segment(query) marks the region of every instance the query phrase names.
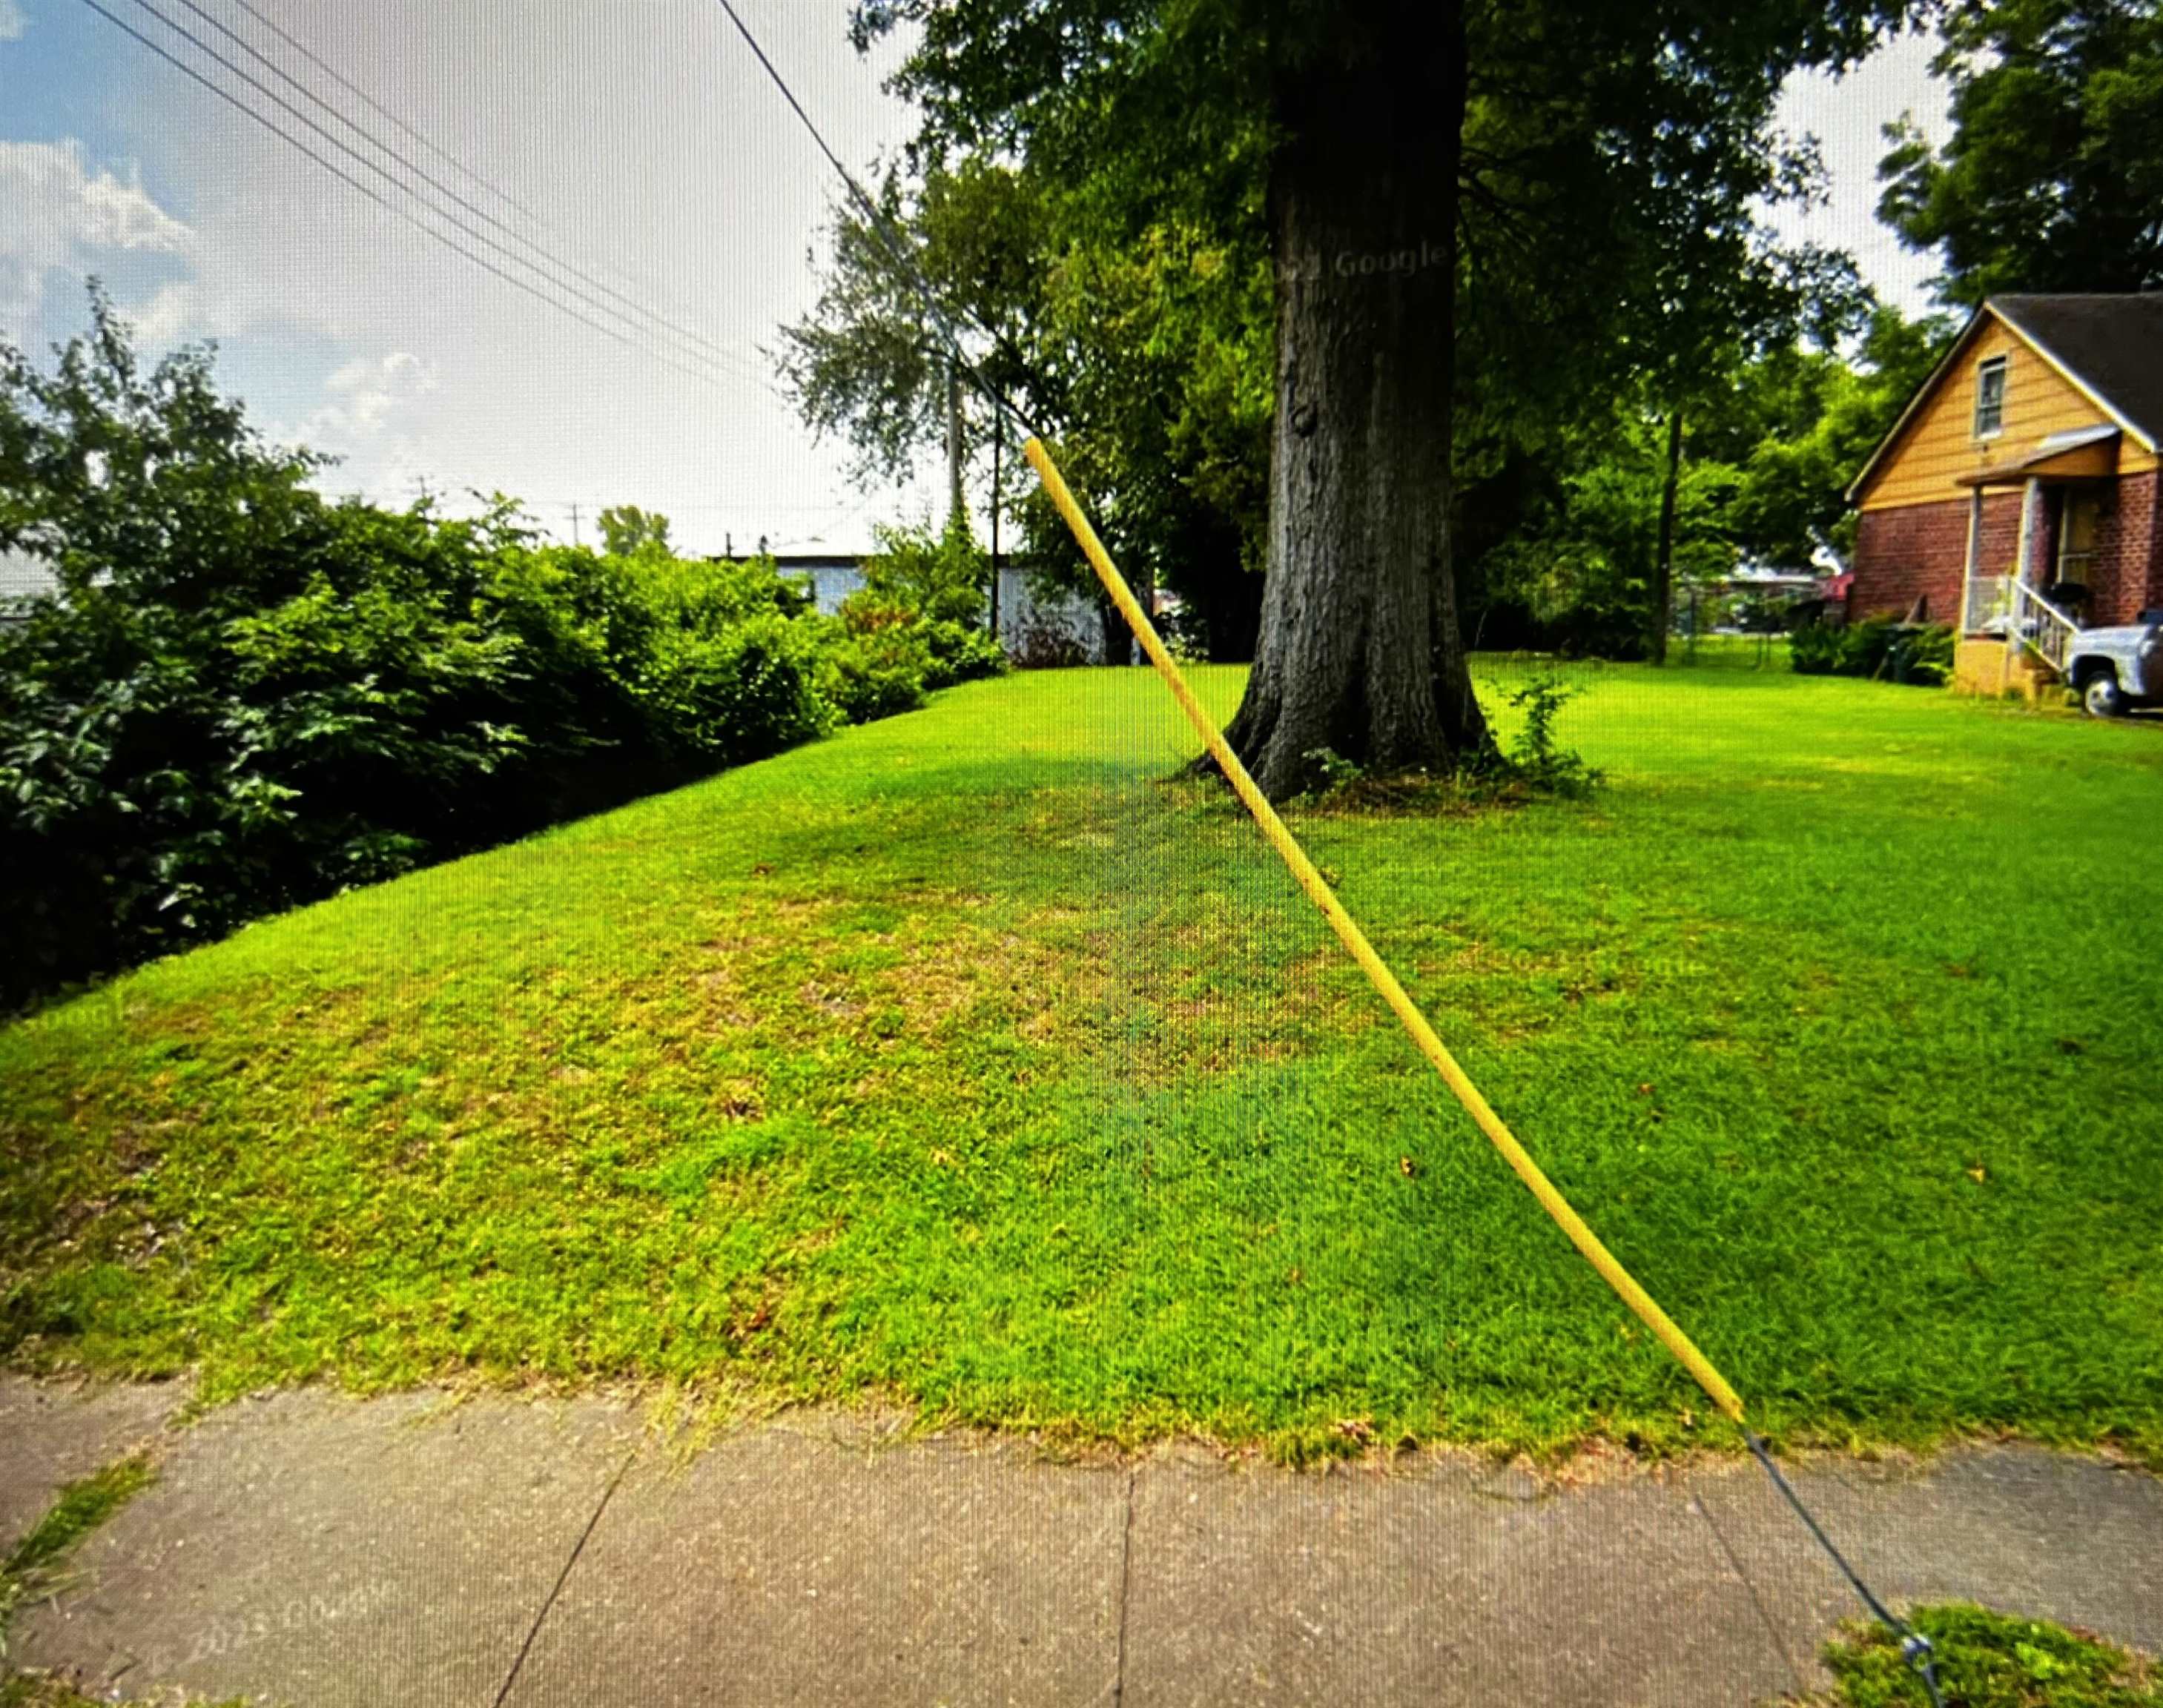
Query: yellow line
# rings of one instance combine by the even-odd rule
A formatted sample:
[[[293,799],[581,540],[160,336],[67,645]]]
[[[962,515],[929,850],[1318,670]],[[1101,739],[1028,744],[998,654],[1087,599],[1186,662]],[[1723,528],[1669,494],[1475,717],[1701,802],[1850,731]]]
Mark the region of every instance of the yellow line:
[[[1731,1385],[1610,1251],[1558,1190],[1480,1094],[1272,807],[1198,700],[1077,504],[1041,441],[1031,437],[1024,451],[1102,582],[1228,780],[1304,891],[1468,1113],[1584,1256],[1699,1383],[1723,1413],[1740,1423],[1743,1404]]]

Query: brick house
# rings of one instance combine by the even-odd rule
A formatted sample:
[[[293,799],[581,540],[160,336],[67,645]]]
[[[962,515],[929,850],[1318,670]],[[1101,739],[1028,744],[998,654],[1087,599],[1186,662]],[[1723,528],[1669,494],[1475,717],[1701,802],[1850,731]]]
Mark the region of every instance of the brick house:
[[[2163,505],[2158,503],[2158,441],[2163,437],[2163,294],[1993,296],[1978,310],[1856,478],[1846,495],[1861,512],[1846,609],[1851,619],[1878,614],[1957,626],[1956,683],[1987,692],[2050,679],[2050,657],[2071,628],[2129,623],[2163,603]]]

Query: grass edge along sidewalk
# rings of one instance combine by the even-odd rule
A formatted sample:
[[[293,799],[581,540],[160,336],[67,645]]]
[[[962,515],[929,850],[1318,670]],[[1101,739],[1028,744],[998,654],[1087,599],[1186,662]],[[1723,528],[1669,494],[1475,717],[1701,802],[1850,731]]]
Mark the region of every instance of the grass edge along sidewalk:
[[[122,1373],[199,1367],[210,1399],[270,1382],[631,1384],[743,1405],[869,1397],[945,1421],[1125,1444],[1191,1432],[1298,1458],[1417,1439],[1556,1454],[1594,1436],[1658,1453],[1733,1442],[1496,1168],[1220,792],[1160,782],[1190,748],[1153,681],[1102,671],[1020,676],[952,692],[925,710],[501,849],[272,920],[0,1032],[9,1170],[0,1179],[1,1343],[18,1366]],[[1685,1312],[1785,1440],[1916,1444],[1973,1433],[2158,1451],[2163,1281],[2141,1258],[2163,1221],[2163,1173],[2143,1163],[2163,1119],[2146,1041],[2163,1018],[2163,974],[2118,922],[2163,908],[2163,878],[2140,840],[2163,796],[2155,733],[2029,718],[1908,689],[1715,667],[1579,669],[1564,734],[1614,780],[1595,801],[1424,817],[1301,810],[1299,831],[1564,1188],[1600,1208],[1603,1236]],[[1484,660],[1481,689],[1504,702],[1521,667]],[[1238,673],[1201,669],[1197,692],[1228,708]]]
[[[18,1671],[12,1664],[8,1629],[18,1610],[36,1595],[64,1593],[67,1583],[63,1569],[69,1554],[87,1537],[154,1480],[155,1468],[147,1455],[129,1455],[65,1485],[32,1528],[12,1546],[0,1568],[0,1708],[86,1708],[92,1699],[82,1696],[64,1681]]]

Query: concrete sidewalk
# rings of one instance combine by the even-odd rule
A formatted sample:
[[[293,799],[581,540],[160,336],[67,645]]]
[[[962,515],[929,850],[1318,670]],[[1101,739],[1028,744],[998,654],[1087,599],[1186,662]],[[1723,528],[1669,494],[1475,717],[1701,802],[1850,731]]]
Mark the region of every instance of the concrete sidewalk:
[[[416,1395],[362,1402],[307,1392],[240,1402],[181,1431],[160,1423],[185,1396],[176,1388],[60,1392],[0,1380],[0,1524],[19,1532],[63,1482],[151,1435],[163,1476],[79,1550],[68,1586],[18,1614],[12,1635],[19,1664],[73,1671],[92,1692],[237,1694],[292,1704],[1751,1704],[1817,1684],[1816,1648],[1852,1598],[1752,1463],[1616,1476],[1573,1488],[1450,1455],[1394,1470],[1294,1474],[1173,1448],[1120,1467],[1050,1464],[1022,1442],[939,1439],[888,1444],[859,1420],[816,1413],[736,1433],[686,1461],[648,1439],[629,1407]],[[2003,1447],[1956,1451],[1921,1467],[1808,1460],[1796,1481],[1866,1575],[1895,1602],[1957,1596],[2089,1627],[2151,1650],[2163,1647],[2163,1481],[2080,1456]]]

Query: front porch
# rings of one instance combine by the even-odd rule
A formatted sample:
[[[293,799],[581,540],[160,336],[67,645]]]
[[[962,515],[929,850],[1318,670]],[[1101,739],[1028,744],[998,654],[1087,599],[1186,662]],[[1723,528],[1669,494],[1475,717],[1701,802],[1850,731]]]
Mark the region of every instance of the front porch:
[[[1950,686],[1954,692],[1988,698],[2002,698],[2016,693],[2031,705],[2040,703],[2047,693],[2063,687],[2059,672],[2024,646],[2013,644],[1998,636],[1987,635],[1957,637]]]
[[[2017,692],[2033,702],[2061,682],[2069,649],[2090,608],[2100,516],[2110,494],[2118,436],[2114,430],[2091,430],[2048,439],[2029,456],[1959,478],[1971,494],[1960,622],[1952,685],[1956,692],[1995,697]],[[2010,561],[2001,569],[1989,568],[1982,556],[1984,498],[1988,489],[2019,489],[2022,499],[2018,535]]]

